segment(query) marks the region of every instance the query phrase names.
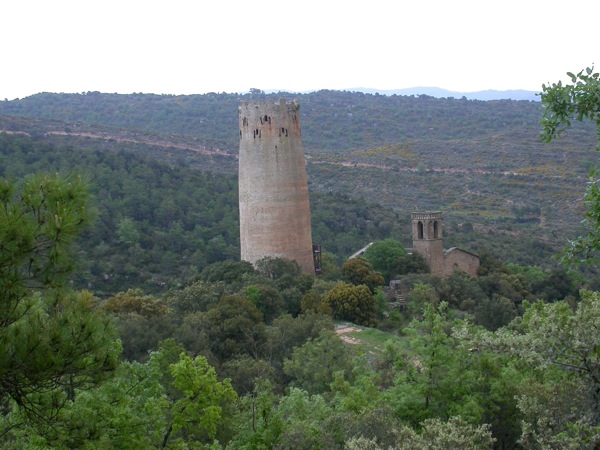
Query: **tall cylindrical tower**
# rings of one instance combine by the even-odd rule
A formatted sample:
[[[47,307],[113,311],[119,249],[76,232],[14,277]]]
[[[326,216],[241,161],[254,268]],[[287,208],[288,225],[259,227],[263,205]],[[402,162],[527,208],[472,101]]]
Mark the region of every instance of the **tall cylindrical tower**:
[[[239,196],[241,259],[254,263],[264,257],[279,257],[297,261],[304,273],[314,274],[310,212],[305,159],[301,139],[299,105],[297,101],[287,102],[282,99],[278,102],[244,102],[239,107]]]

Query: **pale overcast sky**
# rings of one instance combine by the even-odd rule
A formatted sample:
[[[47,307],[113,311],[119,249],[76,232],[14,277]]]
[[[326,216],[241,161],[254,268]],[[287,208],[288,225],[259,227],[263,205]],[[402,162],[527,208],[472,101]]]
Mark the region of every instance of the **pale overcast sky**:
[[[331,89],[374,88],[383,90],[425,86],[465,92],[489,89],[521,89],[541,91],[541,84],[565,79],[565,73],[600,64],[600,46],[597,35],[600,0],[557,1],[553,0],[374,0],[366,1],[344,0],[259,0],[255,1],[225,0],[5,0],[0,7],[0,99],[20,98],[41,92],[79,92],[96,91],[114,93],[199,94],[209,92],[247,92],[250,88],[301,91]]]

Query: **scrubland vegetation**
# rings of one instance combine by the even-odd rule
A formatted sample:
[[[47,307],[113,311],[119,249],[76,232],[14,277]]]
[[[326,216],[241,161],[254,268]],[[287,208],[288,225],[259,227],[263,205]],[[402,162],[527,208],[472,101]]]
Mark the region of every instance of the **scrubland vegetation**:
[[[524,102],[477,102],[461,99],[397,98],[325,91],[302,97],[311,195],[313,238],[324,247],[322,275],[306,276],[293,261],[266,258],[254,266],[239,260],[235,143],[237,95],[217,94],[190,97],[43,94],[14,102],[0,102],[0,137],[0,405],[0,440],[4,448],[46,448],[416,449],[596,448],[599,444],[600,384],[599,368],[600,282],[595,265],[561,265],[557,256],[570,238],[575,244],[562,259],[574,259],[584,247],[586,260],[593,263],[595,183],[581,202],[589,169],[594,166],[594,132],[580,125],[543,152],[531,133],[540,117],[539,104]],[[482,264],[478,278],[459,271],[447,277],[432,277],[423,259],[404,250],[410,243],[409,214],[414,209],[444,209],[445,247],[458,246],[480,255]],[[402,307],[383,290],[390,279],[400,279],[406,302]],[[347,260],[348,255],[370,242],[376,242],[361,258]],[[584,216],[592,233],[576,240]]]

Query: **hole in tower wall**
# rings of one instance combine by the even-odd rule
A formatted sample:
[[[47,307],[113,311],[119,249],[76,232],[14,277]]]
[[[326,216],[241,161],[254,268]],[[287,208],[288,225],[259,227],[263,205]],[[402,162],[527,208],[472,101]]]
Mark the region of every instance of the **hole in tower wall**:
[[[438,234],[439,234],[438,229],[438,222],[436,221],[434,221],[433,226],[433,232],[434,238],[438,238],[439,237]]]
[[[269,122],[269,118],[266,114],[264,117],[264,121],[267,122]]]
[[[417,235],[418,239],[423,239],[424,237],[424,228],[423,223],[419,221],[417,224]]]

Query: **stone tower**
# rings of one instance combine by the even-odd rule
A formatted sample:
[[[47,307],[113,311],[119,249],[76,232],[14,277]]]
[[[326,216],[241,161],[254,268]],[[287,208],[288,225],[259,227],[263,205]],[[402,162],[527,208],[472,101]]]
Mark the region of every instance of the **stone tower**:
[[[241,259],[253,263],[265,257],[279,257],[297,261],[304,273],[315,274],[305,158],[301,141],[299,106],[297,101],[287,102],[282,99],[277,102],[244,102],[239,107],[239,199]]]
[[[445,264],[442,233],[442,213],[437,211],[435,212],[416,212],[411,214],[413,242],[413,250],[422,255],[427,261],[432,275],[443,276],[445,273]]]

